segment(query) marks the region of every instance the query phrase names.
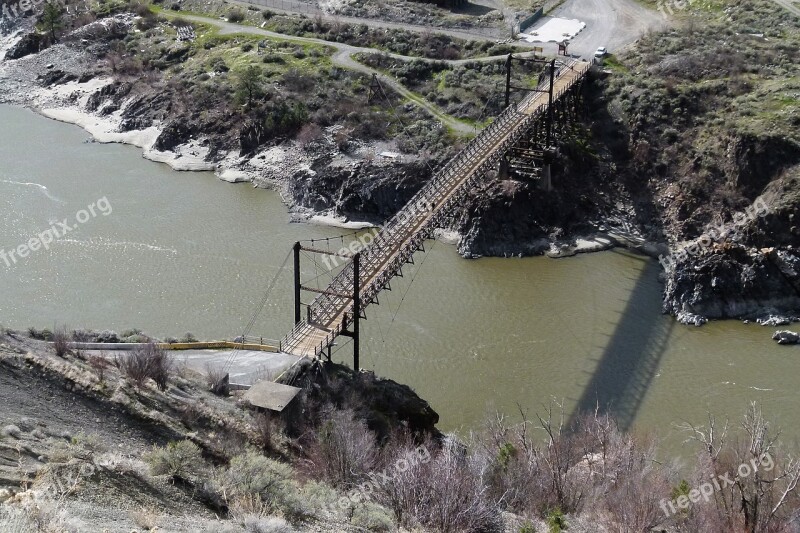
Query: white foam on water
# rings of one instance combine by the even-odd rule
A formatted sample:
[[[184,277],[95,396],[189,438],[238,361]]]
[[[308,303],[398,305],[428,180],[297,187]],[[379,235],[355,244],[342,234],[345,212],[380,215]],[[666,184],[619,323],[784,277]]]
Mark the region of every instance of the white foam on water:
[[[47,198],[55,202],[64,203],[62,200],[52,195],[49,191],[47,187],[41,184],[29,182],[21,182],[10,180],[0,180],[0,183],[4,183],[12,185],[25,186],[30,187],[34,187],[38,188],[43,191],[43,192]]]

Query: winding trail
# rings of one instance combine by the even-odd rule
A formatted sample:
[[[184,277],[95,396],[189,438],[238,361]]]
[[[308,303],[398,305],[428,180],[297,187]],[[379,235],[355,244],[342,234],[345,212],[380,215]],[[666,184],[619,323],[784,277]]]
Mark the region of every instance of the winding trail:
[[[384,52],[373,48],[356,46],[326,40],[318,38],[287,35],[251,26],[234,23],[197,15],[187,15],[163,11],[165,15],[177,16],[190,21],[214,26],[218,28],[221,35],[240,34],[255,35],[294,42],[327,46],[336,49],[331,58],[332,62],[339,67],[369,75],[377,75],[382,84],[389,87],[403,97],[415,103],[444,125],[457,134],[466,136],[476,134],[476,129],[473,125],[448,115],[435,105],[409,90],[396,80],[373,68],[356,61],[352,56],[357,53],[365,53],[374,54],[385,53],[392,58],[403,61],[409,61],[416,60],[444,62],[452,65],[459,65],[471,62],[491,62],[505,59],[507,55],[483,57],[472,59],[446,60],[437,60],[426,58],[406,56],[399,54]]]
[[[797,3],[792,3],[791,0],[772,0],[777,4],[800,18],[800,8],[798,8]]]
[[[659,12],[644,7],[632,0],[569,0],[552,12],[553,17],[578,18],[587,22],[587,28],[571,41],[570,51],[584,57],[591,58],[597,46],[608,46],[613,51],[630,44],[647,31],[665,28],[667,24]],[[407,88],[395,79],[378,70],[356,61],[352,55],[358,53],[383,53],[394,59],[405,61],[419,60],[428,61],[442,61],[451,65],[461,65],[472,62],[491,62],[505,59],[506,55],[454,60],[438,60],[409,56],[312,37],[294,36],[199,15],[186,15],[164,11],[164,13],[217,27],[220,34],[249,34],[294,42],[327,46],[334,49],[331,59],[336,66],[368,75],[376,75],[383,85],[388,87],[404,98],[415,103],[453,132],[467,137],[477,133],[475,126],[451,116],[435,105]],[[321,18],[349,24],[365,24],[370,27],[416,31],[422,33],[441,33],[455,38],[488,41],[498,37],[486,28],[459,29],[435,28],[410,24],[400,24],[381,20],[334,16],[320,13]],[[309,13],[309,4],[295,0],[234,0],[237,4],[262,6],[271,10],[286,13]],[[528,43],[516,41],[519,46],[543,46],[547,52],[555,54],[555,43]],[[796,10],[785,0],[773,0],[790,10]],[[503,2],[496,6],[505,13]],[[523,57],[531,52],[516,54]],[[544,17],[542,23],[550,17]]]
[[[399,22],[393,22],[379,19],[341,15],[328,13],[314,5],[298,0],[234,0],[230,3],[246,6],[258,6],[273,12],[285,14],[293,14],[319,17],[323,20],[345,24],[358,25],[363,24],[372,28],[395,29],[423,33],[437,33],[464,40],[493,41],[510,38],[509,29],[502,27],[441,27]],[[498,9],[491,0],[478,0],[471,3]],[[534,46],[527,43],[514,43],[523,46]]]

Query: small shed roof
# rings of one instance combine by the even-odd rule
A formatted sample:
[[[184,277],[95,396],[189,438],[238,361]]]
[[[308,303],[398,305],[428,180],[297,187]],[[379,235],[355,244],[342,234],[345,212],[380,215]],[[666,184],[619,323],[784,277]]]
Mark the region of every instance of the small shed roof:
[[[244,395],[244,399],[248,401],[254,406],[263,408],[278,412],[283,411],[301,390],[300,388],[276,383],[269,381],[260,381],[252,386]]]

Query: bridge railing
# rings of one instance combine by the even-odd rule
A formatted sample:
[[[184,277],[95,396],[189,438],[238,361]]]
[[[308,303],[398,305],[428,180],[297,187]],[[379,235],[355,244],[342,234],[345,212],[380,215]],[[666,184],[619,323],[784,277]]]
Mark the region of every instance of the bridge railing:
[[[445,216],[450,216],[466,193],[453,195],[456,190],[478,179],[481,173],[497,162],[507,148],[514,144],[541,115],[546,110],[546,106],[531,107],[535,100],[541,98],[548,79],[539,84],[540,92],[532,92],[515,105],[509,107],[452,159],[421,189],[412,198],[404,208],[388,221],[375,237],[373,241],[361,254],[361,274],[358,282],[365,305],[372,302],[374,297],[400,269],[403,264],[418,250]],[[321,293],[311,303],[310,315],[314,323],[326,326],[334,324],[335,330],[331,330],[315,351],[316,356],[340,333],[352,311],[352,300]],[[353,263],[348,263],[330,283],[331,292],[349,293],[353,286]],[[304,320],[289,333],[284,342],[288,343],[307,325]],[[572,86],[567,86],[553,94],[553,102],[561,98]],[[558,76],[566,68],[574,70],[575,60],[568,60],[558,71]],[[395,260],[388,261],[396,253]]]
[[[369,247],[362,254],[362,279],[370,279],[375,273],[371,267],[395,253],[394,245],[402,242],[410,229],[416,228],[435,208],[451,190],[465,170],[473,168],[478,158],[485,155],[486,149],[494,146],[496,137],[507,129],[508,124],[517,122],[527,117],[520,114],[517,106],[511,106],[477,137],[468,144],[462,152],[441,169],[431,181],[413,197],[406,208],[392,218],[379,233]],[[341,313],[348,304],[328,295],[319,295],[312,304],[312,312],[315,319],[321,321],[334,318],[333,314]],[[350,263],[331,283],[331,290],[340,292],[348,290],[352,285],[352,267]],[[387,280],[378,278],[378,284],[383,285]],[[387,243],[391,246],[379,246]],[[398,235],[402,240],[397,239]]]
[[[370,267],[384,257],[388,258],[394,251],[395,235],[405,236],[409,227],[413,228],[422,222],[419,219],[430,215],[435,210],[432,206],[448,194],[466,169],[473,168],[478,157],[485,156],[487,147],[497,150],[496,137],[508,129],[509,122],[516,124],[535,118],[523,113],[534,99],[539,98],[542,93],[531,93],[516,105],[508,108],[435,175],[433,179],[412,198],[407,207],[392,218],[379,233],[371,244],[362,254],[362,279],[369,279],[375,274]],[[347,302],[329,295],[320,295],[312,303],[312,313],[314,319],[321,322],[335,318],[336,315],[346,311]],[[332,281],[331,286],[332,291],[346,291],[352,287],[352,265],[348,264]],[[382,285],[386,280],[373,280],[372,286],[377,281]],[[553,99],[560,97],[565,91],[561,90]],[[543,81],[539,88],[543,87],[550,81]],[[377,252],[379,257],[375,257],[369,252]],[[390,244],[389,248],[378,244]]]

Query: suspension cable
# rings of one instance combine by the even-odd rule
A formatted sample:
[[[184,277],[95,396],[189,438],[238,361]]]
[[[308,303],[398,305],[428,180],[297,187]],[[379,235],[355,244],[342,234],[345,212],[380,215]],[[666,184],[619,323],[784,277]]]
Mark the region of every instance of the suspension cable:
[[[251,331],[255,324],[259,315],[260,315],[266,305],[279,277],[282,273],[292,255],[292,251],[289,251],[275,275],[268,286],[260,303],[256,311],[244,329],[242,336],[242,340],[244,341]],[[230,368],[238,354],[239,348],[235,347],[230,353],[223,367],[223,371],[226,371]]]

